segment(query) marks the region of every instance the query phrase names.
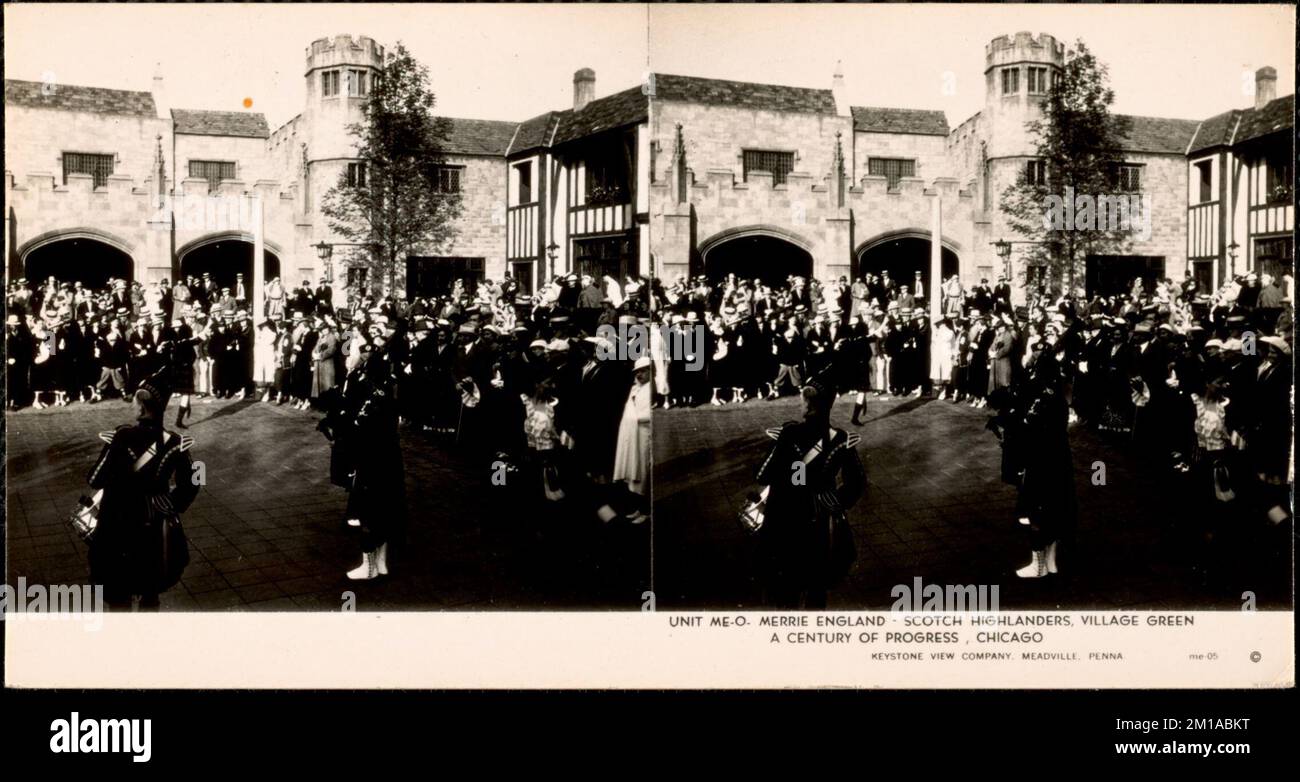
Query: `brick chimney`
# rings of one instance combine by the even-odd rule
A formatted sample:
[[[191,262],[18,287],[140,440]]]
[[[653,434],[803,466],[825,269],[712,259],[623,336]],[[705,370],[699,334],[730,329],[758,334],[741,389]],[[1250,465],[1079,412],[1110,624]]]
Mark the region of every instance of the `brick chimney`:
[[[1256,71],[1255,109],[1261,108],[1276,98],[1276,89],[1277,73],[1275,68],[1271,66],[1265,66]]]
[[[595,82],[596,78],[594,70],[587,68],[583,68],[575,72],[573,79],[574,91],[574,111],[580,110],[586,107],[595,97]]]
[[[848,100],[844,74],[841,60],[837,61],[832,80],[832,93],[834,101],[836,105],[836,112],[838,116],[845,117],[852,115]]]

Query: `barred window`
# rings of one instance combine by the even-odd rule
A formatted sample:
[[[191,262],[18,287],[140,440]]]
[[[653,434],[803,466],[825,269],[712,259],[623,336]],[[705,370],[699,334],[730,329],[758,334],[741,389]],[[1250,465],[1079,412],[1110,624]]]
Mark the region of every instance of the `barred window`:
[[[1122,192],[1138,192],[1141,188],[1141,177],[1142,165],[1120,164],[1113,167],[1111,176],[1113,187]]]
[[[365,97],[368,93],[368,75],[366,71],[357,69],[349,69],[347,72],[347,79],[348,95],[351,97]]]
[[[458,193],[461,189],[461,183],[464,166],[438,166],[436,171],[437,181],[437,191],[443,193]]]
[[[227,161],[216,161],[190,160],[189,165],[189,177],[208,180],[210,193],[217,190],[221,180],[232,180],[236,178],[236,163]]]
[[[339,93],[339,72],[336,70],[330,70],[321,72],[322,97],[336,97]]]
[[[365,162],[352,162],[347,164],[347,183],[349,187],[358,188],[362,188],[366,187],[367,177],[367,170]]]
[[[909,159],[883,158],[868,158],[868,174],[874,176],[885,176],[888,181],[888,189],[897,188],[902,178],[915,176],[915,160]]]
[[[108,176],[113,175],[115,155],[64,152],[63,157],[63,184],[67,185],[67,178],[69,174],[90,174],[94,179],[94,187],[102,187],[106,186]]]
[[[1016,94],[1019,90],[1019,69],[1015,67],[1005,68],[1001,71],[1002,85],[1002,95]]]
[[[772,174],[774,185],[784,184],[793,168],[794,162],[794,153],[768,150],[743,150],[743,179],[748,182],[748,177],[751,172],[768,172]]]
[[[1045,94],[1048,90],[1048,69],[1045,67],[1029,67],[1027,70],[1027,88],[1029,94]]]

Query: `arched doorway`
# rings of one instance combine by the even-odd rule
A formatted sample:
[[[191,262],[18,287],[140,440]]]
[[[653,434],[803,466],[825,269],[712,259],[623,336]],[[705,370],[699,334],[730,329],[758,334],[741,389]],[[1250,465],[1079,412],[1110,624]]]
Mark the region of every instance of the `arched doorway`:
[[[928,236],[900,235],[867,242],[858,252],[858,276],[871,274],[880,275],[887,271],[891,279],[899,285],[913,285],[918,271],[921,275],[923,292],[927,297],[932,290],[930,275],[930,259],[931,243]],[[941,249],[941,276],[945,279],[959,272],[959,260],[955,251],[945,244]]]
[[[132,257],[124,250],[105,241],[83,236],[72,236],[41,243],[27,252],[23,259],[24,275],[33,287],[42,285],[48,277],[53,276],[61,282],[80,282],[88,289],[105,289],[109,279],[121,279],[131,282],[134,276],[134,263]]]
[[[718,238],[705,244],[702,248],[705,275],[712,280],[719,280],[733,273],[740,279],[757,279],[768,285],[783,285],[791,275],[811,278],[813,271],[813,257],[809,251],[787,238],[766,233],[746,233]]]
[[[253,265],[254,243],[238,238],[228,238],[201,244],[190,249],[183,249],[180,258],[180,273],[183,280],[193,276],[201,279],[203,274],[209,274],[219,288],[229,287],[234,290],[237,274],[242,274],[250,296],[253,279]],[[280,259],[269,247],[264,250],[264,279],[268,281],[275,277],[280,277]]]

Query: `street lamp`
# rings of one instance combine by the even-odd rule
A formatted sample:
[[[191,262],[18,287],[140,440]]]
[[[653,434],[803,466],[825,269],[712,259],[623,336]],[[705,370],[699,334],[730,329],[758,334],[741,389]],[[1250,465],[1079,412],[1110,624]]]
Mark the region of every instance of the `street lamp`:
[[[1011,277],[1010,260],[1012,247],[1011,242],[1004,240],[999,240],[992,243],[995,246],[997,254],[1003,263],[1003,274],[1009,281]]]
[[[314,246],[317,252],[318,258],[321,260],[327,282],[332,285],[333,281],[332,268],[332,256],[333,246],[323,240]]]

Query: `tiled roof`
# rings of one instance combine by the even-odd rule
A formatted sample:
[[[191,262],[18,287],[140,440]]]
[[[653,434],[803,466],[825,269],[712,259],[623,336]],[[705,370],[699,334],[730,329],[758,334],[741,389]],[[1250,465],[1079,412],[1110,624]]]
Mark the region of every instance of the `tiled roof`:
[[[559,144],[588,136],[607,130],[643,122],[648,117],[648,100],[641,85],[592,101],[580,111],[567,111],[560,113],[559,124],[553,143]]]
[[[1294,94],[1275,99],[1259,109],[1250,109],[1245,112],[1233,142],[1240,143],[1265,136],[1276,132],[1292,128],[1294,124]]]
[[[1140,152],[1183,155],[1196,131],[1199,122],[1191,120],[1125,115],[1115,115],[1116,119],[1126,122],[1128,127],[1121,141],[1123,151]]]
[[[836,114],[836,108],[831,90],[733,81],[666,74],[654,74],[654,96],[659,99],[784,112]]]
[[[852,106],[851,110],[855,130],[869,132],[946,136],[950,132],[944,111]]]
[[[5,104],[62,110],[150,117],[156,116],[156,107],[152,94],[148,92],[121,90],[54,83],[48,86],[41,82],[5,79]]]
[[[1205,120],[1199,124],[1188,150],[1189,155],[1195,153],[1223,145],[1227,145],[1231,143],[1233,133],[1237,126],[1242,113],[1241,110],[1230,110]]]
[[[221,111],[173,109],[171,112],[175,127],[175,132],[180,134],[264,138],[269,137],[269,127],[262,113]]]
[[[551,137],[558,124],[559,112],[551,111],[525,121],[519,124],[513,139],[508,147],[507,154],[512,154],[549,145]]]
[[[504,156],[519,123],[512,122],[456,118],[439,118],[449,123],[448,133],[444,146],[444,151],[451,154]]]
[[[1229,146],[1258,138],[1291,128],[1294,124],[1294,94],[1275,99],[1259,109],[1235,109],[1220,114],[1201,122],[1189,149],[1189,155],[1222,146]]]

